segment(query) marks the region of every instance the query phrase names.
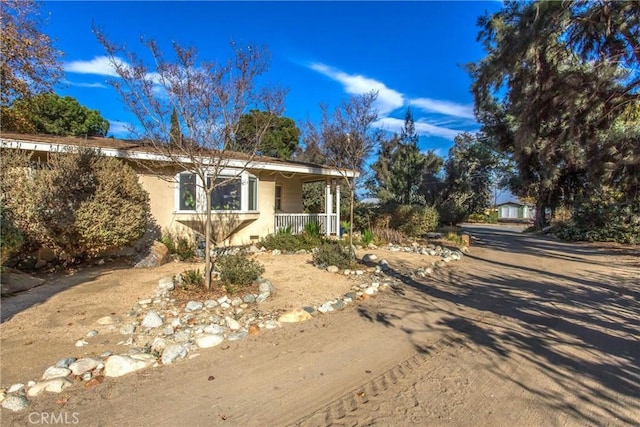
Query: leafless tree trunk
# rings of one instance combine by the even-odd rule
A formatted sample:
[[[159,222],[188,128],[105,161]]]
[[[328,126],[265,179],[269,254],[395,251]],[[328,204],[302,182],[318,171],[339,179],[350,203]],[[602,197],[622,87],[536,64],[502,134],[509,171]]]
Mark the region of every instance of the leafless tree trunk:
[[[130,133],[151,151],[160,155],[179,171],[194,173],[198,178],[204,205],[196,203],[196,211],[204,210],[206,288],[211,288],[211,247],[213,231],[211,197],[212,191],[238,178],[254,160],[256,152],[271,124],[268,119],[255,130],[255,147],[243,154],[231,152],[241,117],[253,108],[269,113],[268,118],[282,115],[285,91],[277,87],[257,85],[257,79],[268,70],[269,56],[266,48],[252,45],[242,48],[231,42],[232,56],[226,61],[214,62],[199,60],[197,50],[193,47],[184,48],[174,43],[171,57],[165,56],[154,40],[142,41],[153,58],[151,67],[129,49],[113,44],[99,30],[94,30],[109,56],[110,62],[118,76],[111,83],[121,96],[125,104],[139,122],[129,128]],[[179,144],[171,143],[172,114],[176,110],[182,137]],[[150,172],[167,179],[148,163],[140,162]]]

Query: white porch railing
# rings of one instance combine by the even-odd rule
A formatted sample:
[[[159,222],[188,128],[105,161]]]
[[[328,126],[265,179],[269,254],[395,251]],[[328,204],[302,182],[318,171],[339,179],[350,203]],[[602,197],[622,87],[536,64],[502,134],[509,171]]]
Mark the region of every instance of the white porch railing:
[[[321,233],[323,234],[327,234],[327,214],[321,213],[306,213],[298,214],[282,213],[280,214],[275,214],[275,229],[276,231],[290,227],[292,233],[297,234],[302,233],[306,224],[312,222],[316,222],[320,225]],[[328,234],[333,235],[337,235],[338,230],[337,215],[335,214],[329,214],[329,225]]]

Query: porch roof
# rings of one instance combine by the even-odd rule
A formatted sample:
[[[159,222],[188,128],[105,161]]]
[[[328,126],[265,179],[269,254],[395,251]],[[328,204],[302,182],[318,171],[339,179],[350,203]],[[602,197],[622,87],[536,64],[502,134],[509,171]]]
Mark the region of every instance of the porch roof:
[[[101,153],[107,156],[139,161],[147,161],[165,163],[171,162],[171,158],[150,146],[138,141],[123,140],[111,138],[93,137],[86,138],[65,136],[21,134],[19,133],[1,132],[0,141],[3,148],[23,149],[28,151],[47,152],[58,152],[82,146],[99,149]],[[229,158],[224,160],[226,166],[234,169],[234,167],[294,174],[309,175],[311,180],[326,177],[356,177],[360,174],[356,171],[342,171],[328,166],[263,156],[251,156],[245,153],[233,152],[224,153]],[[187,157],[181,157],[181,163],[191,163]],[[207,159],[204,155],[201,159]]]

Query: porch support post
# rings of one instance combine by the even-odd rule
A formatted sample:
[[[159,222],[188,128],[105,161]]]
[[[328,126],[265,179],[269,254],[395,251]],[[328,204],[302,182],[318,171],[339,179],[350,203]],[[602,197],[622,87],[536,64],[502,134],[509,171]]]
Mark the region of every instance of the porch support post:
[[[326,181],[325,198],[325,205],[326,223],[325,232],[326,236],[330,236],[330,220],[332,212],[331,181],[327,179]]]
[[[339,183],[337,183],[336,188],[336,235],[338,239],[341,237],[340,222],[341,218],[340,217],[341,208],[340,210],[340,200],[341,196],[340,192],[341,188]]]

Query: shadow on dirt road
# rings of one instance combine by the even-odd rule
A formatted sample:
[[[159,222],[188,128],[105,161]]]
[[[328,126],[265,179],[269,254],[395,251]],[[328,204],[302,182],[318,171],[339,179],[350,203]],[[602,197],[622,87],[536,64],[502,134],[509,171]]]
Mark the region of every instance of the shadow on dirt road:
[[[395,288],[399,301],[376,312],[366,308],[360,309],[361,316],[389,327],[400,327],[411,337],[436,332],[449,335],[458,345],[472,347],[478,358],[492,360],[484,368],[515,389],[526,390],[549,411],[566,414],[570,423],[602,425],[615,420],[637,425],[640,412],[640,271],[636,248],[564,243],[548,238],[520,234],[519,230],[490,227],[468,227],[477,244],[463,263],[442,270],[432,278],[416,280],[406,272],[392,272],[405,285]],[[419,341],[414,345],[418,351],[427,351]],[[408,326],[407,319],[416,319]]]

